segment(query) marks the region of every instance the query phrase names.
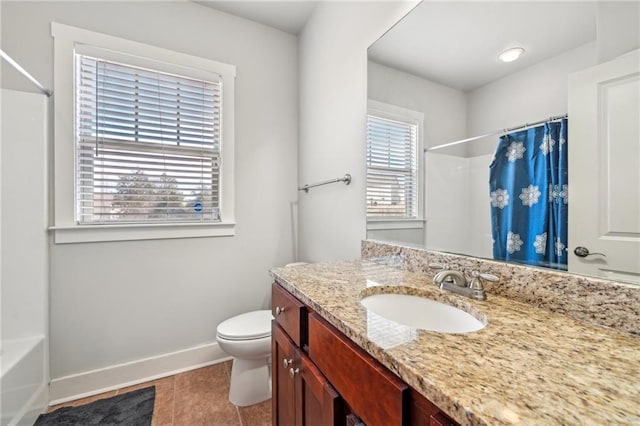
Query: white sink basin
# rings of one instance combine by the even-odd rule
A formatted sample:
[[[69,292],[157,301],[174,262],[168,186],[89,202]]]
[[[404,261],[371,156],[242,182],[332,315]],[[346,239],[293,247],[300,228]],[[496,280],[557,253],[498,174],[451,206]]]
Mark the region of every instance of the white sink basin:
[[[361,302],[367,309],[387,319],[400,324],[416,328],[444,333],[467,333],[477,331],[485,327],[483,323],[465,311],[449,305],[419,296],[396,294],[378,294],[362,298]]]

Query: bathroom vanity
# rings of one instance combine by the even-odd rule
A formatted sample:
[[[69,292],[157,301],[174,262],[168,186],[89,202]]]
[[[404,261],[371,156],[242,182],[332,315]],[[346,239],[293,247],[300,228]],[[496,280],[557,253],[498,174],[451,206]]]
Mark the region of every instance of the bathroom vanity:
[[[497,294],[496,288],[490,288],[486,302],[473,300],[439,290],[432,282],[433,274],[409,271],[401,266],[366,260],[314,264],[271,270],[275,281],[273,288],[273,412],[275,425],[322,424],[410,425],[591,424],[640,424],[640,377],[636,371],[640,361],[640,337],[636,334],[598,325]],[[483,329],[467,334],[436,333],[405,326],[385,319],[366,309],[360,302],[364,297],[380,293],[410,294],[449,304],[470,314],[486,325]],[[550,298],[549,294],[539,291],[537,298]],[[381,256],[392,263],[399,257]],[[517,279],[503,274],[503,281]]]
[[[438,426],[457,425],[432,403],[409,386],[310,308],[278,284],[274,283],[272,289],[273,312],[274,316],[272,352],[273,414],[273,425],[341,425],[345,424]]]

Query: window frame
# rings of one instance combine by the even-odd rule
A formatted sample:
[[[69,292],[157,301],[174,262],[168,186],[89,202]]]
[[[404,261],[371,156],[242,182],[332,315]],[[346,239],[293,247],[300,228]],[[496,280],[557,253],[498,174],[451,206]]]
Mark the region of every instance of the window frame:
[[[235,66],[95,32],[52,22],[51,31],[54,41],[54,170],[53,201],[54,225],[50,227],[54,234],[55,244],[66,243],[225,236],[235,235],[234,168],[234,142]],[[77,47],[85,51],[95,49],[104,52],[111,52],[115,57],[126,58],[128,64],[196,78],[211,73],[218,74],[223,79],[222,92],[220,164],[220,222],[181,222],[80,224],[76,222],[75,185],[75,89],[74,57]]]
[[[397,229],[416,229],[423,228],[424,224],[424,141],[424,113],[412,110],[403,107],[369,99],[368,101],[367,116],[367,122],[370,115],[381,118],[417,125],[416,155],[416,165],[417,169],[416,176],[416,187],[417,195],[416,200],[417,206],[416,217],[372,216],[366,215],[367,219],[367,230],[374,230]],[[368,140],[367,138],[365,149],[368,149]],[[366,166],[365,177],[369,167]],[[365,187],[365,196],[367,191]]]

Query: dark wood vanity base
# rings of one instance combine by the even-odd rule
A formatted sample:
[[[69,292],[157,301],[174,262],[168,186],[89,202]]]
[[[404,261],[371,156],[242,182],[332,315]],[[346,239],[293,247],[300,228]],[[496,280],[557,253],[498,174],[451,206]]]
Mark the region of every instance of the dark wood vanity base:
[[[405,383],[324,319],[275,282],[272,287],[273,337],[272,352],[273,424],[277,426],[310,425],[326,426],[335,425],[405,426],[448,426],[457,424],[433,404]]]

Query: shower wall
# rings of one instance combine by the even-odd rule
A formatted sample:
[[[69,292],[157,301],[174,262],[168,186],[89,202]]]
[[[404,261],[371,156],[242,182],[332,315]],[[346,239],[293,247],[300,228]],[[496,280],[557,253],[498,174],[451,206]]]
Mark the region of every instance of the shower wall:
[[[489,166],[493,156],[492,154],[467,157],[430,152],[426,154],[427,172],[426,185],[427,249],[457,253],[465,253],[472,256],[492,258],[492,244],[489,201]]]
[[[469,213],[468,217],[469,235],[467,240],[468,254],[474,256],[485,258],[493,258],[493,247],[491,229],[491,218],[489,186],[489,166],[493,158],[493,154],[489,154],[466,158],[468,169],[468,191]]]
[[[37,415],[43,411],[48,401],[48,293],[47,182],[46,150],[47,130],[47,98],[43,95],[2,89],[0,94],[1,104],[1,227],[1,268],[0,281],[2,297],[1,301],[0,398],[1,425],[32,425]]]

